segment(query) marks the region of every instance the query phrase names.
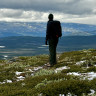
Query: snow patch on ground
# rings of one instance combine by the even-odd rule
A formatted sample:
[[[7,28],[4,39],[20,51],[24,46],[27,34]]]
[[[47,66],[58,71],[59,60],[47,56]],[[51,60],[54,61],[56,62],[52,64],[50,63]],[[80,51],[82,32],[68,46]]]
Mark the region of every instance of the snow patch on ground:
[[[0,84],[11,83],[12,83],[12,80],[5,80],[2,82],[0,82]]]
[[[32,70],[37,71],[43,68],[44,67],[39,67],[41,66],[37,67],[33,67],[35,68]]]
[[[24,72],[20,72],[16,71],[15,74],[17,75],[19,75]]]
[[[5,84],[7,82],[0,82],[0,84]]]
[[[76,63],[76,65],[80,65],[86,62],[86,60],[82,61],[80,61]]]
[[[69,75],[73,75],[83,77],[83,79],[94,80],[92,79],[96,78],[96,73],[92,72],[84,73],[73,72],[69,72],[69,73],[66,74]]]
[[[29,69],[30,72],[35,72],[31,69]]]
[[[70,67],[64,66],[63,67],[57,68],[55,69],[55,73],[58,73],[56,72],[61,71],[65,69],[70,69]]]
[[[26,78],[22,76],[18,76],[20,77],[17,77],[17,81],[20,81],[25,79]]]
[[[90,80],[94,80],[92,79],[96,78],[96,73],[92,72],[88,72],[90,73],[86,73],[86,75],[89,81]]]
[[[12,80],[6,80],[7,83],[12,83]]]
[[[67,75],[71,75],[80,76],[81,74],[77,72],[70,72],[68,73],[67,74]]]
[[[17,81],[20,81],[25,79],[25,77],[21,76],[20,75],[25,72],[20,72],[16,71],[15,73],[17,76]]]
[[[87,94],[90,96],[94,94],[95,92],[93,89],[90,89],[91,93]],[[95,96],[96,95],[94,95],[94,96]]]

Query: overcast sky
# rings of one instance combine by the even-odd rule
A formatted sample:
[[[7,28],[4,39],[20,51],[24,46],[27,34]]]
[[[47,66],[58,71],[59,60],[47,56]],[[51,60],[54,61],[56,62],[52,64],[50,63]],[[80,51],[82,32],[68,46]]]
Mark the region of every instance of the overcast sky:
[[[54,19],[59,20],[62,22],[70,22],[79,23],[92,24],[96,24],[96,0],[0,0],[0,21],[14,21],[31,22],[42,22],[40,21],[45,22],[49,19],[47,18],[49,13],[53,13],[54,15]]]

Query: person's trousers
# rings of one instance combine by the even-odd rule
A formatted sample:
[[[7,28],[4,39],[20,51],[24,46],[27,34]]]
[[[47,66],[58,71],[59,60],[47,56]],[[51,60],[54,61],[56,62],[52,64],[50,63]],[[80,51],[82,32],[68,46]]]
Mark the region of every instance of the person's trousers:
[[[51,39],[49,39],[49,54],[50,54],[49,58],[49,62],[52,66],[53,65],[57,63],[56,56],[56,49],[58,42],[58,38],[54,38],[56,39],[53,38]]]

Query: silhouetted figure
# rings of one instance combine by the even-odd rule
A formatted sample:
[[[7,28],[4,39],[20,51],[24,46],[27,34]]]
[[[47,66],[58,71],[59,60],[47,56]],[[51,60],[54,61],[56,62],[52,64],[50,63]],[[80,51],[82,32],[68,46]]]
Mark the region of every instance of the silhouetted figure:
[[[46,42],[45,42],[47,46],[47,40],[49,44],[49,51],[50,55],[49,60],[49,66],[52,66],[56,64],[57,63],[56,58],[56,49],[58,42],[58,38],[62,36],[61,25],[59,21],[54,21],[53,18],[53,14],[49,14],[48,18],[49,20],[47,23],[46,37]]]

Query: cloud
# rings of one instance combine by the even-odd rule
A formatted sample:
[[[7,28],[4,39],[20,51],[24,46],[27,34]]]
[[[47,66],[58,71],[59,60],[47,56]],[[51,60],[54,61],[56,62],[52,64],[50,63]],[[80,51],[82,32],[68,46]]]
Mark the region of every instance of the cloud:
[[[47,22],[48,18],[48,16],[49,12],[32,11],[32,10],[29,11],[18,9],[19,10],[15,9],[1,9],[0,12],[1,13],[0,16],[0,21],[17,22],[15,21],[22,22]],[[62,22],[66,22],[79,23],[92,24],[96,24],[96,16],[95,15],[91,15],[87,16],[88,15],[84,16],[78,15],[69,14],[65,14],[61,12],[57,12],[51,11],[54,15],[54,19],[57,20],[61,21]]]
[[[60,11],[64,13],[71,14],[87,14],[92,13],[92,12],[94,9],[96,5],[96,1],[94,0],[4,0],[0,1],[0,7],[3,8],[15,9],[30,10],[38,11],[47,12],[51,10],[54,11]]]
[[[22,16],[22,11],[20,10],[6,9],[0,9],[0,16],[5,17],[15,17],[13,18],[17,17],[16,18],[20,16],[21,14]]]
[[[16,21],[20,22],[18,21],[25,22],[32,22],[33,21],[34,22],[39,21],[43,21],[44,22],[48,15],[48,13],[36,11],[28,11],[17,9],[19,10],[15,9],[0,9],[0,21],[6,21],[11,22]]]
[[[47,17],[49,13],[53,13],[55,15],[55,19],[61,20],[63,22],[72,22],[81,23],[96,24],[96,18],[95,20],[96,16],[95,17],[96,13],[96,1],[94,0],[4,0],[0,1],[0,21],[27,21],[25,22],[34,21],[47,21]]]

